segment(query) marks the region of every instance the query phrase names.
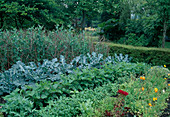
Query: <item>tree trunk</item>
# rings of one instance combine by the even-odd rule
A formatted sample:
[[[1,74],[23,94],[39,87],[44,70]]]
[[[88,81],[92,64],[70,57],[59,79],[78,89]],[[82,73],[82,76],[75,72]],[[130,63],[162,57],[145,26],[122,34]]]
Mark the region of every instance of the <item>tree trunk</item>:
[[[0,16],[1,18],[1,22],[0,20],[1,24],[0,29],[2,28],[4,23],[3,17],[2,13]]]
[[[83,31],[85,28],[85,11],[83,9],[83,17],[81,25]]]
[[[167,30],[167,26],[166,21],[164,21],[163,32],[162,44],[162,48],[165,48],[165,39]]]
[[[19,29],[17,19],[15,18],[14,17],[16,28]]]

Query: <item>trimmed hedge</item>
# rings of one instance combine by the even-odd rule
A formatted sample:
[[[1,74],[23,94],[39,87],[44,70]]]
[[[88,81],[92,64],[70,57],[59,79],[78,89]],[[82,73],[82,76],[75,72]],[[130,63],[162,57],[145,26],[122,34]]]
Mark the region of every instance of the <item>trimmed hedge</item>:
[[[143,47],[138,47],[127,45],[117,44],[105,42],[103,42],[103,44],[107,44],[110,48],[109,55],[113,56],[116,52],[117,53],[127,54],[134,59],[131,60],[131,62],[140,62],[151,63],[153,65],[157,65],[161,66],[166,65],[168,69],[169,67],[170,69],[170,49],[166,48],[155,48],[149,47],[151,48]]]

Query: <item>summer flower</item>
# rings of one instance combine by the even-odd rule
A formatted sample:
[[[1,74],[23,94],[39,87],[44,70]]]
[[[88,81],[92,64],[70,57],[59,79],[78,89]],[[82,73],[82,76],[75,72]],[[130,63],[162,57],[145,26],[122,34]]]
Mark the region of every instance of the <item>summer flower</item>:
[[[153,69],[153,67],[150,68]]]
[[[144,91],[144,87],[142,87],[142,91]]]
[[[170,84],[167,85],[170,86]]]
[[[152,104],[150,103],[147,105],[152,106]]]
[[[158,89],[156,88],[153,89],[155,90],[153,91],[158,92]]]
[[[166,80],[168,78],[163,78]]]
[[[170,76],[170,74],[167,75]]]
[[[154,97],[153,100],[154,101],[156,101],[158,99]]]
[[[129,94],[127,92],[122,90],[118,90],[118,93],[122,94],[126,96]]]
[[[111,116],[111,113],[106,110],[105,112],[107,116]]]
[[[166,65],[163,66],[166,67]]]
[[[145,80],[145,77],[143,76],[144,77],[140,76],[141,81],[142,80]]]

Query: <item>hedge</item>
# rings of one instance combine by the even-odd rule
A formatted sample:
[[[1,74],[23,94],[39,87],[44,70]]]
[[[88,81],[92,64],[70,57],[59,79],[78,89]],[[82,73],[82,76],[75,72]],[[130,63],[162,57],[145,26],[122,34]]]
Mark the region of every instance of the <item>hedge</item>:
[[[109,55],[112,56],[116,53],[118,54],[121,53],[124,55],[127,54],[131,57],[133,58],[131,62],[140,62],[151,63],[152,65],[156,65],[161,66],[166,65],[170,70],[170,49],[166,48],[156,48],[148,47],[150,48],[146,47],[137,47],[128,45],[116,44],[107,42],[103,42],[103,44],[107,44],[110,48]]]

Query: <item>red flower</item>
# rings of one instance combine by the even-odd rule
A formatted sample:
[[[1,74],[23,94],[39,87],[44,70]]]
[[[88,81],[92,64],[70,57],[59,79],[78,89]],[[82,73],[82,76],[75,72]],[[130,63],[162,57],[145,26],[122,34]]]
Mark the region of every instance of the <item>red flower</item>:
[[[111,113],[106,110],[106,112],[105,110],[106,116],[111,116]]]
[[[126,114],[122,113],[121,116],[124,116]]]
[[[126,96],[129,94],[127,92],[122,90],[118,90],[118,93],[120,93]]]

